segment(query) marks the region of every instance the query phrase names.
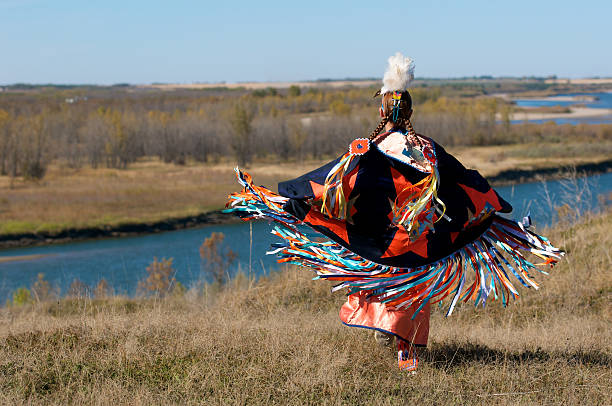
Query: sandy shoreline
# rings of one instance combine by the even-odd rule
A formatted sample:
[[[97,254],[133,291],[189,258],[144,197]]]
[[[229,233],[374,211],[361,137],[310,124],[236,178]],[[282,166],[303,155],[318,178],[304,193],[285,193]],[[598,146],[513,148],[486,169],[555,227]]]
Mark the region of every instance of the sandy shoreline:
[[[588,118],[612,115],[612,109],[608,109],[584,107],[570,107],[570,113],[544,113],[540,112],[518,111],[512,114],[511,120],[542,120],[562,118]]]
[[[574,119],[612,116],[612,109],[597,108],[582,106],[568,106],[570,112],[562,113],[551,113],[535,111],[538,107],[519,107],[522,111],[516,111],[512,113],[511,120],[529,121],[530,120],[553,120],[559,118],[576,118]],[[542,101],[575,102],[576,104],[595,101],[596,97],[588,95],[576,95],[572,96],[564,95],[536,97],[520,97],[518,98],[507,93],[498,93],[491,96],[508,101],[525,100]],[[501,114],[497,114],[497,119],[502,120]],[[534,112],[529,110],[534,108]]]
[[[533,97],[535,98],[530,97],[518,99],[513,100],[524,100],[545,101],[551,101],[574,102],[578,102],[576,103],[585,102],[592,102],[598,99],[594,96],[584,95],[566,96],[558,95],[560,96],[538,97]]]
[[[574,79],[566,78],[558,78],[556,79],[549,79],[545,80],[545,83],[550,84],[571,84],[592,85],[597,85],[612,84],[612,78],[578,78]]]
[[[512,113],[510,119],[514,121],[545,120],[552,120],[560,118],[572,118],[576,119],[608,116],[612,116],[612,109],[598,108],[579,106],[568,106],[570,112],[562,113],[551,113],[535,111],[538,107],[520,107],[521,111],[516,111]],[[523,100],[546,101],[570,102],[581,103],[595,101],[595,97],[587,95],[563,96],[527,97],[516,98],[509,94],[505,93],[498,93],[491,96],[495,97],[508,101]],[[502,116],[498,112],[496,120],[501,120]],[[533,108],[534,111],[528,111]]]
[[[9,256],[0,256],[0,264],[3,263],[32,260],[37,259],[43,258],[49,256],[48,254],[35,254],[31,255]]]

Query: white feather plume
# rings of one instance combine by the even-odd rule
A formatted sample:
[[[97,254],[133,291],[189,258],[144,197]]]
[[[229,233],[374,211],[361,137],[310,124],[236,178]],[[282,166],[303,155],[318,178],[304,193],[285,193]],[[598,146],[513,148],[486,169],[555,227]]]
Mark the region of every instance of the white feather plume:
[[[414,78],[414,61],[408,57],[404,57],[399,51],[388,59],[388,66],[383,78],[383,86],[381,89],[381,94],[394,91],[403,91],[407,89]]]

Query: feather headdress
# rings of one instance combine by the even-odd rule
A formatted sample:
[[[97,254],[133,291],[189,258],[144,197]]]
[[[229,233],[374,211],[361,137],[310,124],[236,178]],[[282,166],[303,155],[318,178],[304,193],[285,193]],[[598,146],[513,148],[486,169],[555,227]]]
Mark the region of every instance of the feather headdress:
[[[380,94],[384,94],[388,92],[397,91],[403,91],[407,89],[414,78],[414,61],[408,57],[404,57],[399,51],[393,56],[389,57],[388,62],[388,66],[383,78],[383,86],[380,91]]]

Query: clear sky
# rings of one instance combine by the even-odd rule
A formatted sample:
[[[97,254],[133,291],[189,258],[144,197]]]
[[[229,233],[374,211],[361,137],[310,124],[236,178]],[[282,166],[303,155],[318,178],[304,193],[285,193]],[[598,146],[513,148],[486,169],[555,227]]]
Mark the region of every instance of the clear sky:
[[[399,50],[416,60],[416,76],[427,77],[556,75],[563,77],[612,76],[612,0],[454,0],[338,1],[330,0],[285,1],[201,0],[197,1],[115,0],[0,0],[0,83],[95,83],[99,84],[169,82],[173,83],[305,80],[323,78],[382,77],[387,57]]]

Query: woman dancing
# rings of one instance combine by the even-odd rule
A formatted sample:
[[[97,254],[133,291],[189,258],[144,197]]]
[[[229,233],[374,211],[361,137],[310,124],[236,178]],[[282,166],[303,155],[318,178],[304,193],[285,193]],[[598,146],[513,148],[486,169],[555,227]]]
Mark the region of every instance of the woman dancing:
[[[244,189],[229,196],[228,210],[246,219],[266,218],[275,222],[273,233],[282,239],[268,252],[279,256],[279,262],[298,264],[314,270],[320,278],[339,282],[331,290],[348,289],[348,299],[340,311],[340,319],[348,326],[373,329],[378,342],[389,343],[396,338],[399,369],[415,372],[418,364],[417,347],[426,347],[429,330],[430,304],[445,300],[449,303],[447,315],[451,314],[458,300],[484,305],[489,298],[502,300],[504,305],[518,294],[511,277],[526,287],[537,287],[529,272],[539,265],[554,265],[563,253],[542,237],[528,230],[529,225],[505,219],[496,213],[510,213],[512,207],[498,195],[478,172],[467,169],[433,140],[415,133],[411,123],[412,100],[408,90],[414,71],[412,60],[398,53],[390,58],[380,91],[380,123],[368,138],[356,138],[344,155],[316,170],[278,185],[278,194],[254,184],[248,174],[237,169],[237,176]],[[543,263],[533,264],[524,256],[526,251],[542,259]]]

